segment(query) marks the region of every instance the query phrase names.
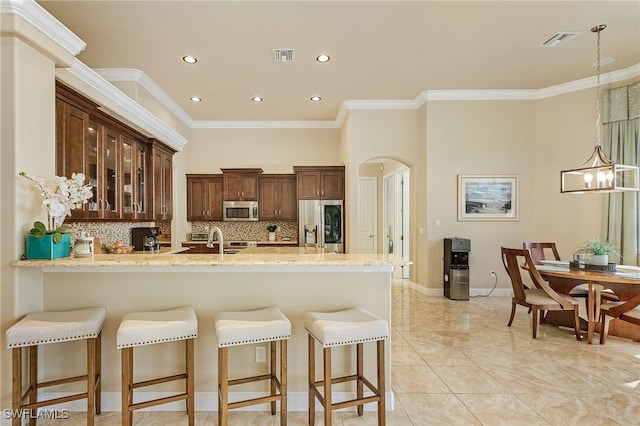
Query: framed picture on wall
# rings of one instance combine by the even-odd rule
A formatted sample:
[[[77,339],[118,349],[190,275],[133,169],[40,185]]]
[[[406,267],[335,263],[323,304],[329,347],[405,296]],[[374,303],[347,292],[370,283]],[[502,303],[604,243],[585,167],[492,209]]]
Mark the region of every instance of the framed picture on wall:
[[[518,221],[518,175],[458,175],[458,221]]]

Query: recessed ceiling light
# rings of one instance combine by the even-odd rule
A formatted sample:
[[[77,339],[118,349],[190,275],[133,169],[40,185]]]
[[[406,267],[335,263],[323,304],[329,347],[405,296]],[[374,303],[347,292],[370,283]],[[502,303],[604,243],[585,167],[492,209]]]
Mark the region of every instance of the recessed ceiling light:
[[[195,64],[197,61],[197,59],[191,56],[185,56],[182,58],[184,62],[191,64]]]
[[[263,100],[264,99],[258,96],[254,96],[252,99],[252,101],[257,102],[262,102]]]
[[[323,62],[327,62],[331,59],[330,58],[329,56],[325,54],[321,54],[316,58],[318,62],[325,63]]]
[[[310,99],[312,100],[310,101],[317,102],[321,100],[321,97],[317,96],[312,96]]]
[[[202,99],[200,97],[196,96],[192,96],[190,99],[194,102],[201,102]]]

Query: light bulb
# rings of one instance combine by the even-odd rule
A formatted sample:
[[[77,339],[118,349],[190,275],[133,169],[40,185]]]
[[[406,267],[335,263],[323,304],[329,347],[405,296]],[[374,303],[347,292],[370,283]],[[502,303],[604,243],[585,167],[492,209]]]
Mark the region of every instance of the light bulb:
[[[599,171],[597,174],[598,187],[604,187],[605,185],[606,176],[605,172]]]
[[[593,176],[591,173],[586,173],[583,175],[585,183],[585,188],[590,189],[592,184]]]

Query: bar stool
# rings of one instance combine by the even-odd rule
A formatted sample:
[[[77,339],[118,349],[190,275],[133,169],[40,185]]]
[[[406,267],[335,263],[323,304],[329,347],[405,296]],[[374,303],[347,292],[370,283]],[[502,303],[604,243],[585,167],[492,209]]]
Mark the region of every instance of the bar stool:
[[[194,309],[190,307],[182,307],[163,311],[130,313],[125,315],[117,331],[117,346],[121,351],[122,385],[122,426],[132,426],[133,411],[149,407],[181,400],[186,400],[189,426],[194,426],[194,340],[197,336],[198,324]],[[134,365],[133,348],[139,346],[157,344],[181,340],[186,340],[186,372],[179,374],[134,383]],[[134,389],[185,379],[185,392],[166,397],[154,399],[134,404]]]
[[[276,414],[276,401],[280,400],[280,424],[284,426],[287,422],[287,341],[291,336],[291,323],[277,308],[271,307],[252,311],[236,312],[219,312],[215,318],[215,331],[218,342],[218,426],[224,426],[228,425],[228,410],[243,407],[270,402],[272,415]],[[262,343],[270,341],[270,370],[268,374],[259,375],[229,380],[228,365],[228,348],[234,346]],[[251,399],[229,402],[229,386],[259,381],[270,380],[270,395]],[[280,379],[278,379],[276,371],[276,342],[280,342]]]
[[[95,414],[100,414],[101,384],[101,331],[104,323],[106,311],[103,306],[69,311],[32,313],[28,315],[8,329],[6,333],[7,348],[12,349],[12,407],[14,415],[12,422],[14,426],[20,425],[23,415],[28,415],[30,425],[35,425],[37,417],[32,411],[38,408],[87,398],[87,425],[93,426]],[[38,383],[38,346],[46,344],[75,341],[76,340],[87,340],[87,371],[86,375],[58,379]],[[86,381],[86,392],[41,401],[37,400],[38,389],[78,381]],[[29,386],[26,392],[22,395],[22,350],[24,346],[28,348],[27,360],[29,375]],[[20,411],[20,416],[15,415]]]
[[[385,394],[384,341],[389,338],[389,330],[388,323],[382,319],[360,308],[355,308],[331,313],[323,313],[311,312],[304,315],[305,328],[308,332],[309,404],[309,425],[315,425],[315,398],[317,398],[324,408],[324,424],[328,426],[332,424],[332,414],[334,410],[353,406],[357,406],[358,415],[362,416],[364,403],[377,402],[378,416],[378,425],[385,425],[386,419]],[[356,345],[356,374],[336,378],[332,378],[331,369],[331,349],[335,346]],[[377,389],[363,374],[363,342],[377,341]],[[331,384],[356,381],[356,398],[341,402],[333,402]],[[316,382],[315,371],[315,343],[316,339],[323,348],[323,380]],[[374,394],[364,397],[364,385]],[[324,386],[324,395],[317,389]]]

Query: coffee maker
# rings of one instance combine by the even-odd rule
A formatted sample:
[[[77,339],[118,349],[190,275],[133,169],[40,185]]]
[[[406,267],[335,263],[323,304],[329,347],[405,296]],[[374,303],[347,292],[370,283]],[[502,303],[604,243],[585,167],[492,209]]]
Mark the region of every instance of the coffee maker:
[[[160,249],[159,237],[161,234],[161,229],[158,227],[139,227],[135,228],[131,228],[131,240],[135,251],[151,251]]]

